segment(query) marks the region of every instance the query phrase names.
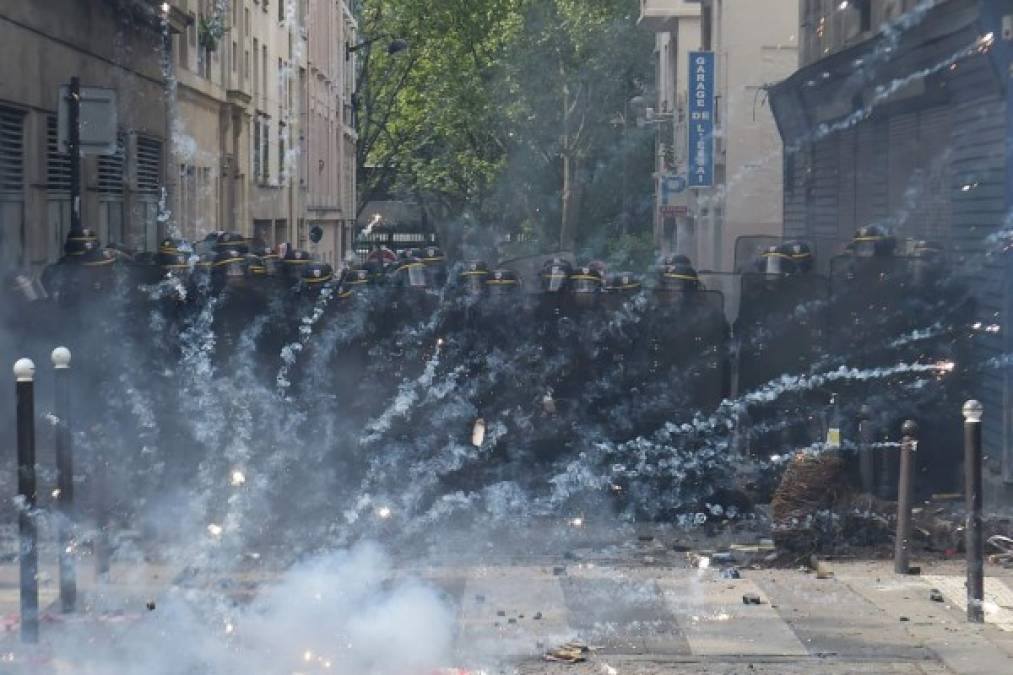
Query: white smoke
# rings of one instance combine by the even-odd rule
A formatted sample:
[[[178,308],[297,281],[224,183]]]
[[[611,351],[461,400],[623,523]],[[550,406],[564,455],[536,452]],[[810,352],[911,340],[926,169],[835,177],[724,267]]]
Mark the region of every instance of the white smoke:
[[[292,567],[275,582],[264,587],[251,603],[242,606],[208,591],[174,587],[156,600],[154,611],[128,615],[128,627],[114,639],[96,639],[95,626],[84,623],[46,624],[44,637],[52,646],[57,672],[72,672],[78,675],[212,673],[223,675],[246,673],[334,673],[341,675],[428,673],[448,663],[452,640],[453,615],[434,589],[411,579],[394,579],[395,571],[389,558],[375,545],[363,544],[351,550],[326,554]]]

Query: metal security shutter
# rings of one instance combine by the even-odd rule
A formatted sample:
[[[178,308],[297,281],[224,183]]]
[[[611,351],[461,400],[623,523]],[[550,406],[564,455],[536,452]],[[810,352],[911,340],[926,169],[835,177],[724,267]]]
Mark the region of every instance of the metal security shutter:
[[[950,171],[950,136],[952,113],[948,108],[941,107],[894,116],[890,121],[889,140],[889,201],[893,224],[897,235],[904,238],[948,241],[950,232],[950,196],[948,191]]]
[[[950,141],[952,129],[952,111],[945,106],[924,111],[920,114],[918,134],[921,172],[922,198],[918,200],[912,224],[921,238],[945,242],[950,239],[951,201],[948,189],[951,181],[950,157],[952,152]]]
[[[919,167],[918,132],[918,112],[893,115],[889,123],[889,147],[888,170],[889,203],[894,233],[899,237],[912,237],[911,215],[916,205],[916,200],[921,197],[921,188],[912,180]]]
[[[0,106],[0,266],[19,265],[23,259],[24,243],[23,211],[24,189],[24,114],[19,110]]]
[[[158,237],[159,200],[162,196],[162,154],[163,146],[160,140],[143,136],[136,136],[134,161],[132,166],[135,179],[136,199],[133,200],[130,225],[131,229],[127,237],[128,243],[143,250],[152,251],[157,247]]]
[[[837,229],[838,235],[842,236],[854,231],[859,221],[856,211],[858,198],[858,188],[857,181],[859,172],[868,168],[859,164],[854,128],[839,132],[839,190],[838,194],[839,204],[838,215],[839,219]]]
[[[0,107],[0,193],[8,195],[14,194],[21,198],[24,184],[24,152],[23,113],[15,109]]]
[[[121,132],[117,139],[117,148],[115,153],[110,155],[99,155],[97,163],[97,190],[102,195],[122,197],[124,192],[125,170],[125,137]]]
[[[136,143],[136,159],[135,163],[136,181],[136,189],[139,194],[159,197],[161,192],[162,144],[159,140],[138,136]]]
[[[63,245],[70,228],[71,215],[70,210],[71,162],[69,154],[59,152],[58,143],[57,115],[47,115],[46,158],[47,186],[47,211],[48,255],[51,260],[56,260],[62,255]]]
[[[888,148],[888,128],[885,122],[878,120],[872,120],[857,126],[855,137],[855,154],[857,167],[855,197],[855,221],[852,227],[838,229],[841,242],[849,241],[858,227],[884,221],[889,214],[887,178]]]
[[[834,238],[838,233],[839,207],[838,193],[839,185],[839,135],[833,134],[813,144],[813,161],[809,187],[810,191],[807,236],[823,238]]]
[[[987,237],[1001,229],[1005,211],[1004,185],[1005,175],[1005,105],[1000,99],[969,101],[960,97],[961,104],[954,106],[953,116],[963,122],[952,126],[950,163],[951,181],[949,192],[952,209],[951,250],[955,265],[965,273],[967,284],[975,290],[978,320],[985,324],[999,323],[1003,329],[1000,334],[978,334],[975,340],[976,360],[1000,357],[1013,347],[1013,294],[1010,289],[1011,273],[1004,268],[1004,256],[986,256]],[[974,395],[985,405],[983,436],[986,453],[1002,457],[1005,480],[1013,480],[1013,419],[1007,402],[1013,391],[1010,369],[989,368],[976,378]]]
[[[116,153],[97,156],[97,191],[99,195],[99,236],[103,241],[111,243],[124,243],[126,238],[123,196],[125,187],[125,166],[126,162],[125,135],[121,132],[117,138]]]
[[[798,238],[807,236],[806,176],[808,171],[810,150],[808,146],[804,146],[796,150],[785,149],[783,160],[784,184],[783,206],[784,212],[784,228],[785,236]]]
[[[47,188],[51,198],[57,193],[69,195],[71,184],[71,161],[69,155],[58,151],[58,138],[57,119],[56,115],[47,115]]]

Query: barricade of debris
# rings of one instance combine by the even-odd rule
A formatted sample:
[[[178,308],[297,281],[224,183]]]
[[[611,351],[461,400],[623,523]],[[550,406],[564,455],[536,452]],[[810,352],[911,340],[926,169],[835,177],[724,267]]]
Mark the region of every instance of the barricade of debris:
[[[793,565],[815,553],[837,555],[851,553],[886,557],[892,554],[896,527],[897,503],[861,493],[849,486],[845,462],[835,453],[799,453],[789,463],[771,501],[771,533],[779,554],[765,561],[772,565]],[[964,550],[964,505],[961,495],[941,494],[917,503],[912,510],[912,544],[919,552],[946,558],[962,554]],[[983,525],[986,538],[990,538],[991,562],[1013,566],[1013,519],[987,516]]]

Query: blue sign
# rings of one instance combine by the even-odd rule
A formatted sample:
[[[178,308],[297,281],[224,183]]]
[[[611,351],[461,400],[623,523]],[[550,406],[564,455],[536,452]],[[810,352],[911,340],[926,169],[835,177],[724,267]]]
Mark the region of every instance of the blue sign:
[[[686,178],[678,175],[667,175],[662,177],[661,182],[661,188],[662,196],[661,205],[666,206],[672,204],[676,196],[684,192],[688,185]]]
[[[688,182],[691,188],[712,187],[714,182],[714,87],[715,64],[713,52],[689,52],[689,109],[688,132],[689,167]]]

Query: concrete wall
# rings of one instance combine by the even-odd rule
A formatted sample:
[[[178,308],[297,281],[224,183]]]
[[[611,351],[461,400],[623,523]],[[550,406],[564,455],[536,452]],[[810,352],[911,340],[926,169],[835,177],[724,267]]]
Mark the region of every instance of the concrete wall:
[[[127,177],[134,162],[132,138],[139,134],[164,142],[166,135],[166,109],[158,47],[161,39],[157,28],[136,22],[130,10],[131,3],[94,0],[48,0],[44,2],[7,2],[0,6],[0,106],[19,111],[23,115],[24,181],[19,240],[5,239],[5,259],[19,265],[40,267],[60,254],[63,234],[69,226],[69,194],[47,187],[47,117],[57,112],[58,87],[78,75],[83,85],[115,89],[118,97],[118,124],[128,133]],[[123,185],[122,212],[127,222],[126,243],[142,246],[150,242],[152,233],[143,231],[147,224],[130,218],[130,213],[149,212],[153,196],[139,194],[130,179]],[[103,232],[104,223],[100,222],[99,196],[96,191],[97,159],[91,156],[83,162],[82,185],[83,225]],[[3,199],[18,199],[18,194],[7,194]]]

